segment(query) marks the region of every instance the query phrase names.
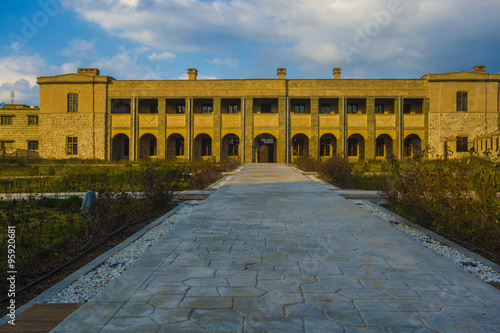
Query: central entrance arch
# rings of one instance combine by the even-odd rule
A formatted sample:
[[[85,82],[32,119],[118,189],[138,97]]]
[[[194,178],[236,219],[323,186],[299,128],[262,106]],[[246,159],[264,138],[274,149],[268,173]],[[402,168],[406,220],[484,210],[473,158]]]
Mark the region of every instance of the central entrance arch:
[[[276,163],[276,144],[277,140],[273,135],[266,133],[265,134],[261,134],[256,137],[253,142],[253,162],[260,163]]]

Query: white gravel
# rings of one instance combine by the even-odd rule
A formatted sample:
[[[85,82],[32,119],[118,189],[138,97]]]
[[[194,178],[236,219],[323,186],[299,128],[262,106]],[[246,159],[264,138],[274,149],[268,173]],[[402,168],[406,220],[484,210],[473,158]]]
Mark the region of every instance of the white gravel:
[[[383,220],[390,222],[392,226],[393,226],[409,236],[420,242],[425,246],[430,249],[451,261],[457,265],[478,277],[485,282],[500,282],[500,274],[498,273],[490,267],[468,256],[454,248],[442,243],[419,230],[412,227],[405,223],[403,219],[386,213],[375,206],[363,200],[351,200],[358,205]]]
[[[106,260],[103,264],[84,275],[79,279],[46,301],[46,303],[84,303],[91,299],[110,283],[113,279],[119,276],[139,258],[143,254],[171,230],[171,228],[191,212],[194,206],[200,203],[196,201],[188,201],[187,204],[178,211],[150,230],[128,246],[124,248]]]

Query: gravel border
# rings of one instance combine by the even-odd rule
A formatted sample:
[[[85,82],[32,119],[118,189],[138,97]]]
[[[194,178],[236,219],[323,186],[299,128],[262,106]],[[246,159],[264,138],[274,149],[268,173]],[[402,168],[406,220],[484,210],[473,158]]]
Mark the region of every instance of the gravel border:
[[[435,233],[420,226],[416,225],[396,214],[368,200],[351,199],[352,202],[383,220],[388,222],[393,226],[407,235],[420,242],[425,246],[440,255],[444,257],[458,266],[486,282],[500,282],[500,266],[466,249]]]

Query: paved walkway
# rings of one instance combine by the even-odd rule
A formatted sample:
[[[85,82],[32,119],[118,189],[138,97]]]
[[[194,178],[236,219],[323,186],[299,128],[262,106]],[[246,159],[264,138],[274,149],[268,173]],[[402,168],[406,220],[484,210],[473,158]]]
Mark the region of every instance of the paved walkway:
[[[453,332],[500,332],[500,291],[483,282],[440,257],[384,222],[364,211],[332,191],[285,165],[246,165],[227,185],[201,204],[135,264],[94,299],[78,310],[56,328],[54,332],[114,332],[120,330],[139,332]]]

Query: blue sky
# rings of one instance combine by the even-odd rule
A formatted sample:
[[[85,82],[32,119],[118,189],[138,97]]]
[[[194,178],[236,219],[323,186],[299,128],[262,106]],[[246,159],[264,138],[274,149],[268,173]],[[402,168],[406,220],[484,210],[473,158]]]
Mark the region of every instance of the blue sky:
[[[485,65],[488,73],[500,73],[500,0],[204,0],[5,0],[1,2],[0,39],[0,101],[10,102],[9,92],[16,91],[15,103],[38,105],[38,88],[35,77],[76,72],[78,67],[98,67],[103,75],[109,75],[119,79],[185,79],[187,68],[198,68],[199,79],[258,78],[275,78],[277,67],[287,67],[287,78],[331,78],[333,67],[342,67],[342,78],[420,78],[423,74],[469,70],[475,65]]]

